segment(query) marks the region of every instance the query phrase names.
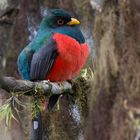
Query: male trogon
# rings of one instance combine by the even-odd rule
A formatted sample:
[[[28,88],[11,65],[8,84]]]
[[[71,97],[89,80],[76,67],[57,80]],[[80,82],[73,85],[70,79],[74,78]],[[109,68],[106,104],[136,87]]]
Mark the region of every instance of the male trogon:
[[[20,54],[18,58],[18,69],[23,79],[34,81],[44,80],[48,80],[52,82],[62,81],[66,80],[70,80],[78,74],[85,63],[89,53],[88,45],[85,42],[83,35],[80,30],[79,27],[80,22],[76,19],[71,17],[69,13],[64,10],[60,9],[54,9],[48,11],[47,16],[44,17],[41,23],[38,31],[37,34],[31,43],[24,48]],[[53,99],[56,100],[58,99]]]

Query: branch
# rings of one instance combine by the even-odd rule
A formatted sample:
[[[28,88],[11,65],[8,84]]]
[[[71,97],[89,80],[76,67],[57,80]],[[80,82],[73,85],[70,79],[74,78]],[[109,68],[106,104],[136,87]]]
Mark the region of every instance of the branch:
[[[36,89],[38,88],[41,89],[41,93],[42,91],[44,95],[51,92],[51,94],[60,94],[67,91],[71,92],[72,90],[72,85],[66,81],[62,82],[50,82],[46,80],[47,81],[42,81],[34,82],[26,80],[18,80],[12,77],[0,77],[0,87],[5,90],[9,92],[11,91],[16,92],[20,92],[20,94],[22,93],[26,95],[32,95],[34,94]]]

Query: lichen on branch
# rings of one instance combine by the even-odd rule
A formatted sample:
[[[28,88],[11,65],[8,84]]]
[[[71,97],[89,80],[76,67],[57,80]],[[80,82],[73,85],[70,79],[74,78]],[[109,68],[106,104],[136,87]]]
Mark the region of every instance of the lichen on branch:
[[[36,87],[39,87],[39,91],[41,88],[42,94],[43,94],[47,96],[47,93],[56,94],[62,94],[62,93],[67,91],[71,92],[72,90],[72,85],[68,82],[67,81],[61,82],[51,82],[46,80],[44,81],[40,81],[34,82],[27,80],[18,80],[13,77],[0,77],[0,87],[5,90],[9,92],[11,91],[18,92],[22,94],[22,93],[26,95],[33,95],[36,91],[38,88]]]

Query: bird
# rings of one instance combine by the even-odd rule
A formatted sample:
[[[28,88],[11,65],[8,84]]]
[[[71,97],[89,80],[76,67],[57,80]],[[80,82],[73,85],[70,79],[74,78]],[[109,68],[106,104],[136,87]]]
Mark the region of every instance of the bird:
[[[18,70],[22,78],[26,80],[35,81],[48,80],[51,82],[59,82],[67,80],[70,80],[77,76],[84,65],[85,64],[89,54],[89,48],[82,33],[80,29],[80,22],[78,19],[74,18],[66,11],[62,9],[51,9],[47,11],[47,15],[42,20],[36,35],[32,41],[23,49],[19,55],[17,60]],[[55,99],[54,97],[53,101],[57,101],[58,97]]]

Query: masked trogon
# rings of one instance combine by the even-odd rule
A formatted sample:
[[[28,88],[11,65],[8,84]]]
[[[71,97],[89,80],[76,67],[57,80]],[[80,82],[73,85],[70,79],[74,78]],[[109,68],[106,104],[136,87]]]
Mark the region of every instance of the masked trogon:
[[[34,81],[44,80],[48,80],[52,82],[62,81],[66,80],[70,80],[78,74],[85,63],[89,53],[88,45],[85,42],[83,35],[80,30],[79,26],[80,22],[76,19],[71,17],[69,13],[64,10],[60,9],[54,9],[52,10],[48,10],[47,14],[43,19],[41,23],[38,31],[35,37],[32,42],[29,43],[22,51],[19,55],[18,58],[18,69],[23,79]],[[52,98],[52,102],[56,102],[58,97],[56,98]]]

